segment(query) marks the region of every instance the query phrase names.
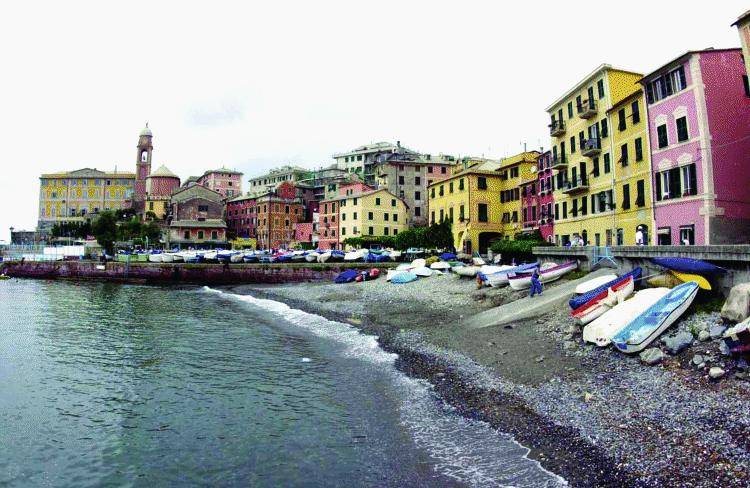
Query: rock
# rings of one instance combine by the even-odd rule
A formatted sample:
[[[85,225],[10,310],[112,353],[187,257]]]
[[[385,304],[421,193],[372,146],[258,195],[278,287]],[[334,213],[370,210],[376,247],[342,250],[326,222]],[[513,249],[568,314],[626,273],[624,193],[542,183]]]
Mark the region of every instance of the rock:
[[[737,365],[737,368],[744,370],[748,369],[750,366],[747,361],[743,358],[740,358],[737,362],[736,367]]]
[[[710,328],[709,332],[711,339],[717,339],[721,338],[724,332],[727,328],[725,326],[721,325],[715,325]]]
[[[583,400],[588,403],[589,402],[592,400],[593,396],[591,393],[587,392],[585,392],[583,396]]]
[[[576,326],[569,326],[564,329],[564,333],[567,334],[571,335],[575,334],[578,330]]]
[[[744,372],[737,372],[734,374],[734,378],[741,380],[748,380],[748,373]]]
[[[644,363],[648,365],[654,365],[660,363],[664,359],[664,355],[662,351],[658,348],[653,347],[643,350],[639,355],[640,360]]]
[[[565,340],[563,344],[563,349],[566,350],[570,350],[575,348],[576,346],[575,342],[569,340]]]
[[[718,367],[711,367],[709,371],[709,377],[713,379],[718,379],[724,376],[726,372],[722,369]]]
[[[663,343],[665,344],[667,351],[671,354],[675,355],[687,348],[692,344],[694,338],[692,334],[687,332],[681,332],[673,336],[667,337],[663,339]]]
[[[726,342],[727,341],[721,340],[719,343],[719,349],[721,354],[727,356],[731,355],[730,349]]]
[[[544,356],[540,356],[535,359],[535,361],[538,363],[540,363],[544,361],[545,357]]]
[[[692,361],[693,365],[698,366],[706,362],[703,356],[699,354],[697,354],[693,356]]]
[[[491,341],[486,343],[487,347],[491,347],[495,346],[495,343]]]
[[[699,342],[700,341],[705,342],[711,338],[710,334],[708,330],[701,330],[698,335]]]
[[[734,322],[741,322],[750,316],[750,283],[742,283],[733,286],[728,297],[721,310],[721,317]]]

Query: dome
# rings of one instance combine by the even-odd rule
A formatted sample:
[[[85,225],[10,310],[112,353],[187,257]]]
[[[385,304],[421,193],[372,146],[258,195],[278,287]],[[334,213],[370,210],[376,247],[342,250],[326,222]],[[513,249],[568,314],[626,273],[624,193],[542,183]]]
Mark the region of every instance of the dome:
[[[146,125],[141,131],[139,135],[140,136],[151,136],[153,135],[151,130],[149,128],[147,123]]]
[[[171,172],[165,165],[161,165],[159,168],[152,172],[148,175],[149,178],[156,177],[165,177],[178,178],[178,176]]]

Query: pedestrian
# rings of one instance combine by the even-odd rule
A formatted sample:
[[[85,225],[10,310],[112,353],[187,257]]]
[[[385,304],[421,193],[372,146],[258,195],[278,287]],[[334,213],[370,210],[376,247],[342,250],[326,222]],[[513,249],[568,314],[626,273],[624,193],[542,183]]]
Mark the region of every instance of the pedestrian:
[[[639,225],[635,234],[635,242],[636,246],[641,246],[645,245],[644,240],[643,227]]]
[[[532,275],[531,280],[531,287],[530,296],[534,298],[535,294],[542,295],[542,284],[539,279],[540,277],[539,273],[538,268],[535,268]]]

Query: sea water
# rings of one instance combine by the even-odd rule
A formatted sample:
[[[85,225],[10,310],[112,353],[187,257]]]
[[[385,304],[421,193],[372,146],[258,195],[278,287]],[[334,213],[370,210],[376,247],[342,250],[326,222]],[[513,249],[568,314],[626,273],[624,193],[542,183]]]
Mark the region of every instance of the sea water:
[[[528,450],[483,423],[462,418],[438,398],[427,383],[407,377],[394,368],[395,356],[380,349],[376,340],[347,325],[290,308],[286,304],[209,288],[167,288],[116,284],[10,280],[0,283],[0,485],[7,486],[419,486],[558,486],[565,482],[527,458]]]

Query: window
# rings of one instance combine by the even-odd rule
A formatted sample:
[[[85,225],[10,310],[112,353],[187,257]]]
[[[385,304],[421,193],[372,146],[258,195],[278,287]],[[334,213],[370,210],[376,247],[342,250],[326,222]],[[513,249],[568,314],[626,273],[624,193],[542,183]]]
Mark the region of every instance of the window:
[[[427,173],[433,173],[433,168],[432,166],[428,166],[427,169]]]
[[[285,213],[288,214],[290,213],[290,208],[287,204],[285,207]],[[343,201],[342,204],[344,203]]]
[[[391,199],[391,206],[394,207],[397,205],[396,200],[397,199]]]
[[[647,103],[652,104],[682,90],[687,87],[684,66],[680,67],[668,73],[657,78],[646,85]]]
[[[680,226],[680,244],[685,245],[695,245],[695,236],[694,225],[688,225],[686,226]]]
[[[461,178],[458,183],[458,189],[459,191],[463,191],[464,189],[464,180],[465,179]]]
[[[465,217],[465,208],[463,204],[459,206],[459,221],[462,222],[464,221]]]
[[[575,153],[576,151],[576,140],[575,136],[572,136],[570,139],[570,148],[571,154]]]
[[[512,214],[512,221],[514,222],[518,222],[518,213],[517,211],[513,211]]]
[[[342,226],[340,234],[343,236],[346,235],[346,229],[347,228],[343,227]]]
[[[399,221],[398,220],[398,214],[394,213],[393,216],[392,220],[395,222]]]
[[[683,196],[691,196],[697,194],[697,183],[696,168],[695,164],[689,164],[691,165],[684,166],[680,168],[681,172],[681,177],[683,189]]]
[[[353,200],[353,205],[357,205],[358,204],[358,200],[359,199],[355,198]]]
[[[601,122],[601,128],[600,133],[602,138],[604,138],[608,137],[608,123],[607,119],[602,119]]]
[[[592,167],[593,165],[592,172],[592,176],[597,178],[600,174],[599,163],[599,159],[598,157],[594,157],[592,161]]]
[[[368,220],[373,220],[373,212],[368,212]]]
[[[623,132],[626,128],[626,120],[625,109],[623,108],[618,111],[618,130]]]
[[[403,185],[404,183],[404,176],[402,175],[401,174],[398,178],[398,183],[399,185]]]
[[[421,207],[417,206],[414,209],[414,213],[415,217],[421,217]]]
[[[478,187],[478,189],[482,190],[486,190],[487,188],[487,184],[486,177],[478,177],[477,181]]]
[[[378,206],[380,205],[380,198],[376,198],[375,201],[375,205]]]
[[[603,79],[599,79],[597,83],[598,98],[600,99],[604,98],[605,94],[604,85]]]
[[[208,206],[206,205],[198,205],[198,211],[201,212],[207,212],[208,210]]]
[[[450,183],[449,181],[449,193],[453,193],[454,191],[454,185],[452,180]]]
[[[197,237],[199,240],[203,240],[204,238],[204,231],[200,230],[197,233]]]
[[[645,180],[637,180],[637,193],[635,203],[636,206],[641,207],[645,206]]]
[[[183,234],[183,237],[185,240],[189,240],[190,238],[190,231],[186,230]]]
[[[481,222],[488,222],[488,209],[487,204],[483,203],[479,203],[478,206],[478,221]]]
[[[414,197],[415,201],[420,201],[421,199],[421,193],[420,191],[416,191],[414,195],[415,195]]]
[[[441,224],[444,220],[444,209],[440,209],[439,214],[439,222],[441,222]]]
[[[629,184],[624,184],[622,189],[623,197],[622,210],[626,210],[630,208],[630,189]]]
[[[573,118],[573,101],[569,102],[567,106],[568,118],[571,119]]]
[[[633,102],[632,102],[631,106],[632,114],[632,123],[637,125],[640,121],[640,113],[639,104],[637,100]]]
[[[555,203],[554,208],[554,217],[555,219],[559,219],[560,217],[559,208],[559,204],[557,203]]]
[[[433,186],[430,191],[431,195],[430,195],[434,200],[435,196],[435,189]]]
[[[447,168],[444,166],[442,166],[441,169],[441,174],[446,174],[447,172]]]
[[[567,218],[567,202],[562,202],[562,218],[565,219]]]
[[[743,80],[744,92],[746,97],[750,97],[750,83],[747,75],[742,75]]]
[[[635,139],[634,143],[635,149],[635,159],[638,163],[639,162],[643,160],[643,153],[642,140],[640,137]]]
[[[389,221],[389,218],[390,214],[386,213],[384,215],[384,221]]]
[[[216,231],[212,231],[211,235],[211,239],[214,240],[218,240],[218,232]]]
[[[346,215],[347,214],[343,213],[341,215],[341,221],[345,221],[346,219]]]
[[[609,153],[605,153],[603,157],[603,169],[605,174],[609,174],[611,170],[610,157]]]
[[[388,227],[384,227],[384,235],[387,236],[389,235],[389,229]]]
[[[421,185],[421,177],[419,176],[415,176],[415,185]]]
[[[439,190],[439,196],[443,196],[444,194],[444,185],[440,185]]]
[[[434,224],[435,222],[435,213],[433,210],[431,213],[431,224]]]
[[[684,116],[676,119],[677,135],[678,142],[682,142],[687,141],[689,137],[688,134],[687,120],[686,116]]]
[[[627,166],[629,161],[628,160],[628,148],[627,144],[623,144],[621,147],[621,156],[620,161],[623,167]]]
[[[353,219],[356,220],[357,220],[358,216],[357,212],[353,212]]]
[[[371,225],[368,229],[368,233],[369,235],[373,235],[374,233],[374,229]]]
[[[582,216],[586,216],[588,212],[586,211],[588,210],[587,207],[588,200],[586,196],[583,196],[581,200],[581,214]]]

